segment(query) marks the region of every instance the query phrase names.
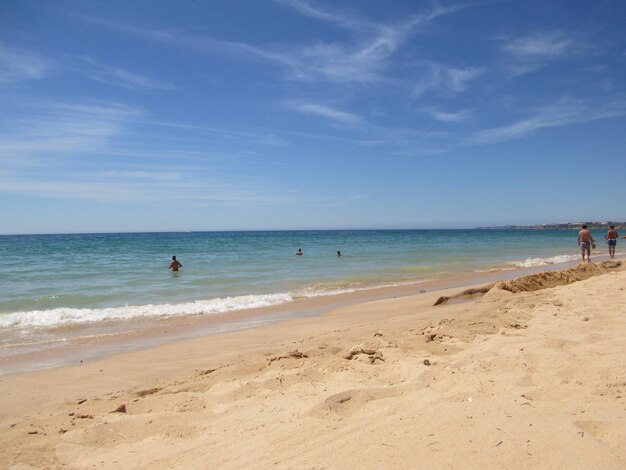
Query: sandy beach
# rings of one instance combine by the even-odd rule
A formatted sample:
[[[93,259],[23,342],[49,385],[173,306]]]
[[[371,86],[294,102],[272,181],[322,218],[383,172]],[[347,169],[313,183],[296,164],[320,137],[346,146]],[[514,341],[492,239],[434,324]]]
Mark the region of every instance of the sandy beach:
[[[626,272],[619,263],[607,262],[536,274],[475,289],[459,288],[354,304],[317,317],[299,318],[249,330],[221,334],[118,355],[93,362],[0,378],[0,467],[14,469],[45,468],[167,469],[174,468],[387,469],[434,468],[625,468],[626,462]]]

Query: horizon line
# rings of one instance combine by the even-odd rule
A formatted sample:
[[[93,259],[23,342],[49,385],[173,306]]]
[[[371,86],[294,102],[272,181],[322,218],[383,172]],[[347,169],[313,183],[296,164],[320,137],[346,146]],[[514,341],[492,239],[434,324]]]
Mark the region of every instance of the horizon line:
[[[538,224],[520,225],[514,225],[510,224],[489,226],[455,227],[451,227],[409,228],[405,227],[373,228],[316,228],[298,229],[292,228],[288,229],[284,228],[276,229],[231,229],[199,230],[150,230],[128,231],[109,231],[45,232],[21,233],[0,233],[0,236],[36,236],[59,235],[105,235],[160,234],[204,233],[232,233],[255,232],[314,232],[367,231],[435,231],[480,230],[515,229],[532,229],[540,227],[559,225],[579,225],[583,224],[592,225],[626,225],[626,222],[616,222],[600,221],[590,222],[579,221],[575,222],[559,222]]]

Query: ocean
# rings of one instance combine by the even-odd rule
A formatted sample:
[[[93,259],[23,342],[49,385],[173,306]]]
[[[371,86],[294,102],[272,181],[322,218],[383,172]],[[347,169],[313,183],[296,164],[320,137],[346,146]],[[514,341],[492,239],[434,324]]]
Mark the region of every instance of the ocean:
[[[17,344],[62,335],[74,326],[153,318],[210,315],[258,307],[286,304],[300,298],[326,296],[386,286],[415,285],[452,274],[498,271],[576,261],[580,258],[575,231],[477,229],[473,230],[384,230],[149,233],[38,235],[0,236],[0,356]],[[172,254],[176,256],[184,266],[176,274],[168,269]],[[596,233],[595,237],[601,240],[604,234]],[[304,256],[294,255],[301,248]],[[604,255],[604,245],[598,247]]]

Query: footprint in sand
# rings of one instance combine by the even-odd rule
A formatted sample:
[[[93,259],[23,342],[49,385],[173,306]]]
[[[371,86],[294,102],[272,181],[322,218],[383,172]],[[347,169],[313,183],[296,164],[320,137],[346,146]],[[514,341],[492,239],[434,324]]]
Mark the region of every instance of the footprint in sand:
[[[325,417],[329,415],[334,414],[346,417],[350,416],[362,409],[368,402],[397,396],[401,394],[400,390],[389,388],[373,388],[371,389],[349,390],[329,396],[324,402],[318,405],[311,410],[310,415],[318,417]]]

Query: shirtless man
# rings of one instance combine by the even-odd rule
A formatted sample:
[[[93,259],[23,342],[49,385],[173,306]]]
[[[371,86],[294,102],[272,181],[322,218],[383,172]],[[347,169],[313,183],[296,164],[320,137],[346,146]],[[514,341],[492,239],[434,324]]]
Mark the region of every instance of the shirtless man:
[[[611,225],[609,230],[605,238],[606,238],[609,250],[609,252],[610,258],[614,258],[617,240],[620,237],[615,229],[614,225]]]
[[[172,256],[172,260],[169,266],[169,269],[173,271],[178,271],[182,266],[182,265],[176,258],[176,256]]]
[[[582,256],[583,262],[585,259],[585,252],[587,252],[587,261],[590,261],[590,256],[591,244],[595,242],[590,232],[587,228],[587,224],[583,224],[582,229],[578,234],[578,244],[581,249]]]

